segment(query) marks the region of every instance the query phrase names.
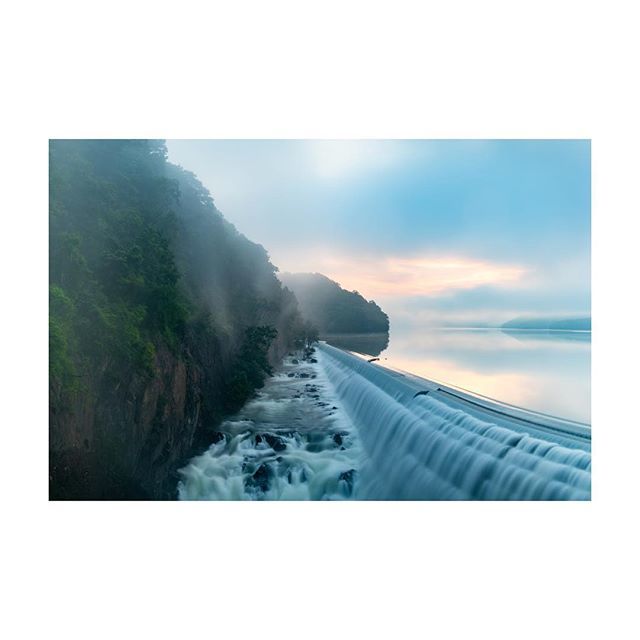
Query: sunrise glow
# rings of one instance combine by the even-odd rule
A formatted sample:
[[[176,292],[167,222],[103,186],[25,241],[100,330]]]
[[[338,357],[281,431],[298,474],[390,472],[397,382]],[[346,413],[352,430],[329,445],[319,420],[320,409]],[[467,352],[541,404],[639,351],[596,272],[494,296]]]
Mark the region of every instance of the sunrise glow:
[[[320,261],[317,270],[322,270],[351,290],[365,291],[367,296],[383,296],[387,297],[404,296],[441,295],[451,291],[466,290],[486,285],[499,286],[510,286],[519,282],[527,271],[523,266],[498,263],[463,257],[422,257],[412,258],[390,257],[383,260],[335,258]]]

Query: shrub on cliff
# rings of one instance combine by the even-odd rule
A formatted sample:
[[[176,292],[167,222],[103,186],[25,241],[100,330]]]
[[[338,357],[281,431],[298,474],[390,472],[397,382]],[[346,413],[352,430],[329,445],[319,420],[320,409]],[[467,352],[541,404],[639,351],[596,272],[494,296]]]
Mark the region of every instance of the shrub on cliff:
[[[272,368],[268,360],[268,351],[272,341],[277,337],[277,332],[273,327],[265,326],[251,327],[246,329],[243,343],[235,362],[225,398],[227,410],[233,411],[242,405],[254,389],[263,387],[264,377],[272,374]]]
[[[50,380],[51,440],[56,482],[63,482],[67,466],[54,460],[96,460],[105,467],[116,461],[123,475],[168,464],[190,447],[194,426],[177,431],[168,425],[169,416],[180,416],[188,404],[199,421],[214,421],[231,408],[236,408],[262,383],[273,362],[293,341],[293,327],[301,320],[293,294],[282,287],[264,248],[248,240],[221,216],[208,192],[192,173],[169,163],[163,141],[135,140],[60,140],[50,142]],[[182,368],[191,384],[181,401],[185,407],[143,408],[143,402],[155,402],[158,389],[172,383],[171,367]],[[150,427],[144,421],[149,413],[157,416]]]

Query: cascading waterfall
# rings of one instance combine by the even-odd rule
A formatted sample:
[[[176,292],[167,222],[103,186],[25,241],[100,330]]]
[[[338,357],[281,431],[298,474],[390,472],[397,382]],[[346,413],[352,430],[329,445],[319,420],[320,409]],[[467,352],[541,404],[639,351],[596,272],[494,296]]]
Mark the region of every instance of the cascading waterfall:
[[[351,499],[396,500],[590,500],[591,470],[590,435],[576,433],[562,421],[537,416],[539,422],[518,417],[518,411],[506,412],[464,402],[437,384],[382,367],[325,344],[320,344],[314,357],[301,361],[290,357],[276,376],[233,418],[223,423],[212,446],[181,470],[180,499],[319,500]]]
[[[363,451],[355,498],[365,499],[426,499],[545,500],[558,499],[581,500],[590,499],[591,469],[590,441],[575,441],[563,434],[544,434],[539,427],[496,415],[496,420],[484,420],[447,402],[444,393],[438,397],[437,386],[424,381],[421,389],[415,378],[405,378],[326,344],[320,344],[321,363],[348,415],[357,428]]]

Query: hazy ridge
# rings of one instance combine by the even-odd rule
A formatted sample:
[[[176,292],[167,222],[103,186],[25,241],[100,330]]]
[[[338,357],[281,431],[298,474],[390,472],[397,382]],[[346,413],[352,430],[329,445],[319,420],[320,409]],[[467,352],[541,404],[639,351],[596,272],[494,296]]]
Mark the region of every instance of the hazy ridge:
[[[591,316],[588,317],[558,318],[516,318],[502,324],[500,328],[509,329],[549,330],[570,330],[591,331]]]
[[[322,335],[331,334],[351,334],[384,333],[389,332],[389,318],[373,300],[367,301],[358,291],[348,291],[342,288],[340,284],[319,273],[281,273],[279,276],[284,285],[293,291],[299,303],[303,316],[315,324]]]

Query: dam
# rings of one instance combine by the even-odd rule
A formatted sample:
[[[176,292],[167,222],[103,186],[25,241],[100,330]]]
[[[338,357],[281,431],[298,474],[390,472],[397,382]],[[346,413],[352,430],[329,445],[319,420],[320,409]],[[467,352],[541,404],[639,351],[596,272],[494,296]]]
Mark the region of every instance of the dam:
[[[589,500],[591,496],[591,428],[583,424],[529,411],[387,367],[370,358],[320,342],[313,357],[302,363],[291,357],[265,387],[238,415],[223,423],[215,443],[181,470],[180,499],[337,500]]]
[[[357,426],[364,454],[359,476],[359,494],[364,499],[467,499],[503,500],[590,499],[591,439],[589,426],[533,413],[446,387],[399,371],[395,371],[325,344],[321,344],[322,362],[348,414]]]

